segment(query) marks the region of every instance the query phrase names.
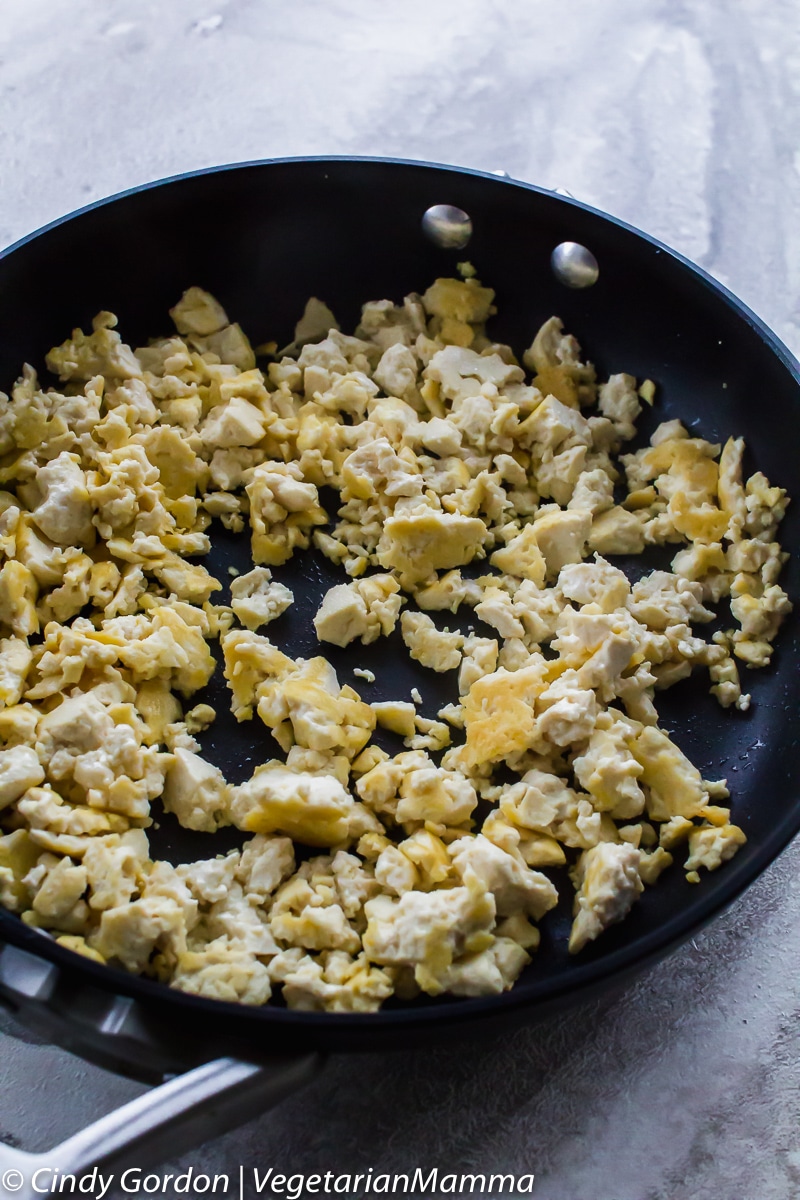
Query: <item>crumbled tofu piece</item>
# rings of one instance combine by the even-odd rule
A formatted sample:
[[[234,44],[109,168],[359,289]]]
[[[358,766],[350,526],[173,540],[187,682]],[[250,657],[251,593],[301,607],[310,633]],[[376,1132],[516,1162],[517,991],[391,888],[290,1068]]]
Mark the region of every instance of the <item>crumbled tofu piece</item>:
[[[629,609],[638,620],[652,629],[664,630],[673,625],[694,622],[706,622],[714,618],[714,613],[703,607],[701,586],[677,575],[662,571],[654,571],[640,579],[633,587],[628,604]]]
[[[401,623],[403,639],[413,659],[432,670],[443,672],[457,668],[461,661],[461,649],[464,643],[464,637],[460,634],[439,630],[427,614],[408,611],[402,614]]]
[[[205,704],[198,704],[188,711],[185,715],[185,722],[189,734],[200,732],[208,728],[216,719],[216,712],[212,706]]]
[[[223,945],[210,944],[207,948],[200,950],[187,950],[178,956],[173,982],[173,986],[187,993],[230,1003],[236,1002],[256,1006],[260,1006],[268,1002],[272,993],[271,983],[267,967],[254,956],[246,951]]]
[[[288,587],[272,579],[268,568],[258,567],[233,579],[230,586],[231,596],[231,607],[238,618],[247,629],[254,630],[276,619],[294,602],[294,595]]]
[[[24,911],[30,900],[29,890],[24,881],[30,871],[34,868],[41,853],[41,849],[25,829],[18,829],[6,835],[0,835],[0,904],[14,912]]]
[[[591,516],[588,512],[577,510],[561,510],[537,517],[532,527],[546,565],[547,575],[555,579],[566,564],[581,562],[591,527]]]
[[[107,960],[117,960],[130,971],[142,971],[157,946],[179,952],[185,949],[187,930],[196,918],[197,906],[189,897],[188,890],[183,889],[184,894],[155,891],[131,903],[104,910],[101,916],[99,927],[89,940],[89,944]]]
[[[218,331],[228,324],[228,317],[219,302],[209,293],[198,287],[189,287],[183,294],[179,302],[169,311],[179,333],[206,336]]]
[[[673,863],[673,856],[661,846],[648,853],[642,853],[639,870],[642,881],[645,885],[650,886],[654,885],[663,871]]]
[[[245,489],[249,500],[252,535],[252,558],[257,565],[279,565],[287,560],[297,548],[307,548],[312,527],[326,523],[327,516],[319,504],[317,486],[303,480],[299,467],[294,463],[287,464],[274,462],[254,466]]]
[[[640,781],[648,787],[647,811],[652,820],[666,821],[677,816],[690,818],[699,814],[707,801],[700,773],[664,732],[652,726],[644,727],[630,745],[633,756],[642,767]]]
[[[589,547],[600,555],[618,554],[641,554],[645,545],[645,528],[643,523],[635,514],[619,506],[615,506],[594,517],[588,536]]]
[[[138,889],[144,865],[150,855],[146,837],[141,831],[135,830],[120,836],[115,835],[90,839],[81,861],[86,873],[90,894],[88,901],[90,908],[101,911],[126,904]]]
[[[625,606],[631,591],[631,586],[625,574],[596,554],[594,563],[585,562],[565,565],[559,574],[558,585],[565,597],[581,606],[596,603],[604,613],[612,613]]]
[[[682,816],[674,816],[660,826],[659,843],[667,851],[674,849],[680,842],[686,840],[689,834],[695,827],[691,821]]]
[[[33,660],[33,653],[23,638],[12,637],[0,639],[0,707],[11,708],[19,703],[24,690],[26,677]]]
[[[33,511],[33,519],[39,528],[51,541],[63,546],[82,545],[93,541],[92,510],[85,472],[81,468],[77,457],[64,451],[37,471],[36,482],[42,498]]]
[[[381,566],[398,570],[406,581],[414,582],[429,578],[436,571],[464,565],[480,554],[486,535],[486,526],[480,519],[452,513],[421,509],[407,514],[394,515],[386,520],[376,553]]]
[[[414,891],[404,893],[398,900],[382,895],[366,903],[367,928],[362,940],[368,960],[383,965],[406,965],[414,967],[418,984],[426,991],[441,991],[434,979],[436,972],[445,969],[462,953],[478,952],[493,943],[491,932],[495,918],[495,905],[491,893],[464,886],[426,893]]]
[[[533,768],[527,771],[520,782],[512,785],[501,794],[500,805],[501,813],[526,836],[520,838],[520,849],[525,857],[526,839],[529,833],[554,839],[566,846],[587,849],[603,841],[616,841],[618,836],[616,827],[608,816],[595,810],[589,798],[571,788],[563,778],[547,771]],[[531,845],[532,851],[542,844],[535,841]]]
[[[399,790],[399,798],[394,815],[398,823],[421,821],[433,822],[439,825],[458,826],[467,821],[477,805],[478,798],[474,787],[469,780],[457,773],[426,765],[422,765],[416,769],[411,769],[402,779]]]
[[[392,994],[393,986],[389,974],[368,964],[363,953],[355,958],[342,951],[324,951],[317,962],[306,955],[298,961],[288,963],[282,968],[280,977],[283,983],[283,995],[289,1008],[303,1011],[354,1012],[372,1012],[377,1010],[385,999]]]
[[[463,696],[469,693],[471,687],[480,678],[495,671],[498,664],[498,642],[493,639],[469,636],[464,639],[462,651],[462,659],[459,671],[458,684],[459,695]]]
[[[368,632],[368,614],[366,605],[359,593],[355,584],[342,584],[331,588],[326,594],[314,621],[317,637],[321,641],[343,646],[358,638],[363,642]]]
[[[348,819],[353,808],[353,797],[333,776],[315,776],[288,770],[281,763],[268,763],[258,769],[250,780],[232,789],[230,807],[231,820],[236,826],[249,832],[267,834],[279,832],[305,844],[317,846],[332,846],[344,840],[348,833]]]
[[[525,634],[524,626],[509,594],[501,588],[489,586],[485,589],[482,600],[475,608],[475,615],[489,625],[504,639],[523,638]]]
[[[631,745],[636,736],[636,728],[632,723],[622,718],[612,719],[609,714],[600,717],[583,754],[574,759],[575,778],[589,792],[597,809],[609,812],[615,819],[630,820],[641,815],[645,806],[645,797],[639,784],[644,768],[631,751]]]
[[[400,586],[390,574],[368,576],[349,584],[335,586],[327,592],[313,623],[319,640],[344,647],[357,638],[365,645],[391,633],[395,627],[403,600],[399,594]]]
[[[538,920],[558,903],[558,894],[554,885],[544,874],[533,870],[506,851],[479,834],[478,836],[461,838],[451,846],[451,856],[461,877],[466,884],[471,876],[493,894],[498,917],[506,917],[521,911]]]
[[[464,578],[459,570],[452,570],[447,572],[434,582],[426,584],[418,589],[415,594],[415,600],[422,610],[447,610],[455,613],[462,603],[473,605],[479,602],[482,596],[482,589],[478,581]]]
[[[505,547],[494,552],[490,559],[491,564],[499,570],[508,574],[531,580],[539,587],[543,585],[547,569],[547,564],[538,540],[537,533],[534,525],[526,525]],[[547,538],[545,530],[545,544],[549,544]]]
[[[703,866],[710,871],[716,869],[732,857],[747,840],[746,835],[738,826],[727,823],[721,826],[715,825],[706,825],[694,828],[689,834],[689,845],[690,853],[685,864],[685,870],[691,871]]]
[[[384,702],[372,702],[371,707],[376,717],[378,725],[405,738],[413,737],[416,731],[415,721],[416,715],[416,710],[413,703],[400,701],[386,701]]]
[[[443,722],[430,719],[417,715],[415,719],[416,733],[405,740],[405,744],[411,749],[417,749],[433,751],[439,751],[450,745],[452,739],[448,726]]]
[[[612,422],[620,438],[628,440],[635,435],[635,422],[641,411],[641,407],[637,393],[635,377],[625,374],[617,374],[609,377],[608,381],[599,388],[598,399],[598,408],[601,414]]]
[[[112,313],[100,312],[93,321],[93,333],[87,336],[79,329],[74,330],[72,337],[48,353],[45,360],[48,368],[64,380],[92,381],[98,376],[106,376],[116,381],[135,379],[142,374],[141,367],[129,346],[122,343],[120,335],[113,330],[118,321]]]
[[[496,762],[529,748],[534,741],[536,724],[535,702],[547,686],[547,661],[538,655],[532,657],[528,665],[512,672],[502,668],[477,680],[472,686],[463,703],[466,737],[467,754],[471,763]]]
[[[420,883],[420,876],[413,862],[398,848],[393,845],[389,844],[380,852],[375,863],[375,877],[381,886],[392,895],[401,896],[418,888]]]
[[[595,694],[591,688],[581,687],[577,673],[566,671],[541,692],[537,700],[538,715],[535,726],[535,736],[553,744],[562,747],[584,742],[593,732],[599,712]]]
[[[241,882],[246,894],[258,897],[261,902],[277,888],[280,883],[294,871],[295,861],[291,839],[284,837],[266,837],[258,833],[243,848],[239,862],[236,868],[236,877]]]
[[[439,980],[441,989],[460,996],[479,996],[497,994],[512,987],[521,972],[530,961],[529,955],[515,939],[499,936],[490,947],[476,954],[465,956],[448,966]]]
[[[480,323],[485,321],[490,314],[495,293],[492,289],[483,287],[473,276],[463,281],[439,277],[426,291],[422,297],[422,303],[428,313],[441,318],[451,318],[468,323]]]
[[[183,827],[212,833],[228,822],[227,815],[231,790],[220,770],[197,754],[177,748],[165,777],[163,799],[165,810],[174,813]]]
[[[623,919],[642,890],[640,872],[641,852],[628,844],[602,843],[584,852],[579,861],[577,877],[578,887],[575,902],[575,917],[570,935],[569,953],[578,953],[590,941],[594,940],[610,925]]]
[[[177,868],[179,876],[188,887],[192,895],[203,905],[213,905],[226,899],[232,888],[239,858],[238,851],[232,851],[227,856],[206,860],[200,860],[190,864],[183,864]]]
[[[84,938],[78,935],[74,935],[64,934],[55,938],[58,945],[100,964],[105,964],[106,961],[102,954],[90,947],[86,942]]]
[[[256,445],[263,440],[267,426],[267,420],[263,412],[246,398],[239,396],[232,396],[229,400],[211,409],[200,429],[200,436],[210,451],[240,447],[250,447]]]
[[[47,872],[33,899],[32,906],[34,912],[48,924],[52,924],[57,928],[61,927],[65,919],[69,920],[87,887],[87,871],[83,865],[77,866],[65,857],[54,864]]]
[[[0,751],[0,808],[4,808],[16,801],[30,788],[42,783],[46,776],[35,750],[21,745]]]

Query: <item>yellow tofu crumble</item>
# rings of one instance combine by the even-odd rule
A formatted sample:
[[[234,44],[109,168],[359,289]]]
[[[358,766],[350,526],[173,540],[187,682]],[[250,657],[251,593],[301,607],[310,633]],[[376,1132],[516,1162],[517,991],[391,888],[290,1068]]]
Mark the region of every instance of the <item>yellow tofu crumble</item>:
[[[78,954],[144,974],[194,994],[261,1006],[277,993],[290,1008],[336,1012],[372,1012],[391,996],[492,994],[511,988],[540,943],[539,923],[557,903],[559,880],[575,889],[569,951],[576,954],[621,918],[680,854],[690,883],[727,861],[747,839],[731,818],[726,782],[707,780],[659,723],[655,694],[703,667],[723,708],[748,709],[738,669],[765,667],[790,600],[777,581],[786,556],[776,537],[788,497],[761,474],[742,476],[743,439],[711,444],[672,419],[659,425],[644,448],[629,451],[643,403],[658,406],[656,384],[621,372],[601,381],[557,316],[546,320],[521,358],[485,333],[495,295],[462,263],[462,279],[437,279],[423,295],[366,303],[354,335],[343,334],[328,306],[312,297],[288,347],[262,346],[272,360],[260,367],[245,333],[209,293],[191,286],[171,311],[176,332],[135,349],[124,343],[107,311],[46,355],[59,387],[43,387],[30,366],[0,403],[0,865],[0,903]],[[265,631],[295,600],[273,571],[312,545],[343,572],[312,620],[320,646],[368,645],[393,634],[424,670],[452,675],[454,700],[430,720],[405,698],[365,702],[323,656],[292,659]],[[216,673],[211,641],[219,641],[235,719],[263,722],[282,751],[236,785],[203,756],[197,737],[217,714],[192,698]],[[210,834],[231,824],[246,835],[240,850],[179,866],[150,858],[153,801],[185,828]],[[224,583],[197,561],[211,550],[213,520],[250,541],[252,569],[227,568],[231,605],[215,602]],[[652,570],[633,583],[607,557],[674,545],[671,570]],[[732,627],[705,638],[696,631],[729,599]],[[463,605],[483,627],[466,633],[445,624]],[[392,756],[373,739],[379,726],[405,745]],[[339,495],[334,514],[322,507],[322,489]],[[373,671],[355,667],[355,679],[373,683]]]

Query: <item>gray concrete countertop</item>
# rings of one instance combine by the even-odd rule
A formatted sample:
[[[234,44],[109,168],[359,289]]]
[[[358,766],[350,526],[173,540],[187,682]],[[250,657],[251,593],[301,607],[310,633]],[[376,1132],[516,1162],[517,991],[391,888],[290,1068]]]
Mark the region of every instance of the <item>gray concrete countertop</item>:
[[[800,348],[800,28],[793,0],[707,0],[703,5],[659,0],[407,0],[401,5],[315,0],[3,0],[0,9],[0,246],[81,204],[140,182],[225,161],[294,154],[377,154],[453,162],[561,188],[644,229],[691,257],[742,297],[797,353]],[[271,1113],[187,1156],[183,1163],[234,1173],[240,1163],[293,1171],[400,1171],[436,1165],[443,1171],[535,1171],[538,1200],[783,1200],[800,1195],[800,1117],[799,850],[796,844],[712,927],[616,998],[572,1011],[503,1040],[398,1056],[336,1057],[310,1087]],[[49,1047],[19,1038],[19,1030],[3,1019],[0,1135],[28,1149],[44,1148],[142,1089]]]

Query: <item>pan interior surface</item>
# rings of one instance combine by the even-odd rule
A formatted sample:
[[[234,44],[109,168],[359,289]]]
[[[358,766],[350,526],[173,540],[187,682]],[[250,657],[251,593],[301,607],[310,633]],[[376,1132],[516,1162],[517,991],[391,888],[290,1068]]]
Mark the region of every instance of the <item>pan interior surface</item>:
[[[348,333],[356,326],[362,302],[420,291],[468,257],[482,282],[498,293],[489,334],[522,352],[544,320],[557,313],[603,377],[621,370],[657,382],[656,409],[640,427],[645,438],[658,422],[680,417],[694,435],[717,441],[742,434],[748,445],[747,473],[762,469],[773,483],[794,491],[800,418],[798,373],[785,351],[747,310],[696,270],[654,242],[601,214],[541,191],[468,172],[375,160],[295,160],[221,169],[146,188],[91,208],[21,243],[0,259],[0,388],[8,390],[25,360],[42,370],[44,353],[103,308],[116,312],[123,339],[135,346],[169,330],[168,309],[190,284],[212,291],[253,342],[287,342],[310,294],[324,299]],[[782,628],[771,667],[741,674],[754,700],[748,712],[723,711],[709,694],[705,671],[659,696],[662,723],[707,779],[728,779],[733,815],[749,839],[733,861],[692,887],[676,862],[627,916],[575,959],[567,955],[571,889],[542,924],[542,947],[510,994],[479,1001],[424,1001],[357,1018],[287,1012],[277,1007],[234,1010],[249,1031],[281,1024],[325,1038],[395,1037],[413,1028],[576,997],[684,938],[739,893],[800,829],[800,761],[795,717],[800,699],[800,642],[792,619]],[[364,699],[407,699],[412,687],[420,687],[428,716],[453,699],[454,686],[411,663],[397,633],[368,647],[324,648],[342,680],[354,684],[353,667],[370,668],[377,677]],[[308,551],[274,573],[294,590],[297,604],[270,629],[270,636],[292,656],[320,653],[311,622],[324,590],[344,578],[326,559]],[[228,695],[219,671],[208,692],[220,716],[203,741],[203,752],[237,783],[277,749],[258,721],[239,727],[228,713]],[[0,934],[87,974],[94,983],[201,1012],[221,1007],[76,959],[0,912]],[[228,830],[211,840],[164,817],[152,841],[153,855],[187,862],[240,844],[243,835]],[[467,249],[438,248],[421,233],[422,214],[439,204],[455,205],[471,218],[473,235]],[[565,286],[550,268],[552,251],[566,241],[587,247],[600,267],[598,281],[586,289]],[[248,537],[221,533],[207,564],[223,580],[229,567],[250,568]],[[782,528],[782,542],[793,554],[780,581],[791,597],[797,594],[798,513],[794,504]],[[665,563],[644,559],[622,564],[637,570]]]

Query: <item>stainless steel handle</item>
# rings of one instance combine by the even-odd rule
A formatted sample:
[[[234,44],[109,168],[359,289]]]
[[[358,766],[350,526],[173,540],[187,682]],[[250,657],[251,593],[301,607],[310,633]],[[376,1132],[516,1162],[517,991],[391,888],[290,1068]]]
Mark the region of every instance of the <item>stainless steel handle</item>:
[[[323,1062],[319,1053],[265,1054],[208,1025],[187,1022],[184,1029],[172,1018],[165,1021],[132,999],[107,992],[63,973],[55,964],[28,951],[0,942],[0,1001],[24,1025],[100,1064],[143,1079],[158,1079],[158,1086],[44,1153],[34,1154],[0,1144],[0,1194],[24,1200],[49,1192],[47,1169],[82,1177],[95,1168],[116,1171],[126,1166],[145,1167],[175,1156],[269,1108],[311,1079]],[[212,1060],[196,1066],[204,1048]],[[176,1075],[161,1083],[165,1073]]]
[[[301,1056],[278,1056],[263,1065],[227,1058],[219,1058],[157,1087],[101,1119],[45,1153],[33,1154],[0,1144],[0,1194],[13,1195],[19,1200],[32,1200],[48,1191],[54,1167],[61,1174],[86,1175],[93,1169],[117,1172],[127,1166],[145,1167],[179,1155],[206,1139],[216,1136],[273,1105],[311,1079],[321,1064],[320,1055],[313,1053]]]

